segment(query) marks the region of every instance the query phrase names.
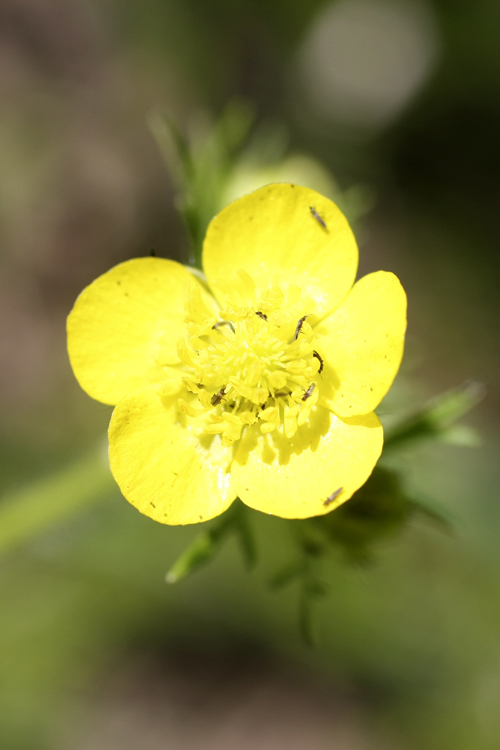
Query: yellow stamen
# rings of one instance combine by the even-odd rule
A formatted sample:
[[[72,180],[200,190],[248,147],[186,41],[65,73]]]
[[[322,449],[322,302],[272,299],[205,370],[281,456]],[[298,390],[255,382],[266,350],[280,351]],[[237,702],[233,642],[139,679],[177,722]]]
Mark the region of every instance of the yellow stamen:
[[[179,409],[193,418],[205,415],[205,431],[209,434],[220,434],[224,445],[230,445],[240,438],[243,428],[258,423],[262,435],[278,430],[290,438],[306,422],[318,401],[321,379],[317,377],[320,365],[314,331],[307,319],[313,319],[313,301],[304,298],[299,287],[294,285],[285,290],[275,286],[258,294],[253,280],[245,270],[239,270],[225,309],[220,311],[220,319],[213,318],[198,289],[191,290],[186,305],[186,335],[177,342],[178,355],[187,371],[182,383],[187,392],[194,395],[197,400],[178,398]]]

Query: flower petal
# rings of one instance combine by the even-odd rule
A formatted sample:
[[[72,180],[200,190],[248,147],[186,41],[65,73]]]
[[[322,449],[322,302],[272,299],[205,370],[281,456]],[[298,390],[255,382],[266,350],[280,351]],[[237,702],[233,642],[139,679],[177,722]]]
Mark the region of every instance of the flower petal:
[[[200,421],[187,416],[178,409],[176,397],[160,397],[157,386],[150,385],[125,397],[114,409],[109,429],[110,461],[112,473],[126,499],[142,513],[161,523],[173,525],[198,523],[213,518],[227,509],[237,495],[231,487],[229,469],[232,458],[232,450],[221,445],[220,437],[205,434]]]
[[[357,282],[341,306],[314,329],[318,337],[315,344],[324,361],[323,382],[321,388],[321,402],[340,416],[349,416],[368,413],[378,405],[389,389],[399,368],[403,353],[406,324],[406,295],[397,277],[391,273],[381,271],[367,275]]]
[[[179,363],[176,343],[181,334],[185,317],[184,304],[186,284],[199,284],[184,266],[171,260],[150,257],[131,260],[118,265],[98,278],[80,294],[68,318],[67,324],[69,357],[76,376],[83,389],[92,397],[105,403],[115,404],[127,394],[150,383],[163,379],[163,366]]]
[[[354,281],[358,262],[358,252],[355,239],[344,216],[333,202],[310,189],[289,184],[272,184],[243,197],[228,206],[212,220],[208,228],[203,248],[203,265],[210,286],[216,296],[223,302],[224,290],[218,279],[232,278],[237,269],[244,269],[254,280],[258,289],[265,289],[274,285],[298,285],[304,293],[316,301],[315,313],[321,317],[337,307],[346,296]]]
[[[303,425],[291,440],[276,432],[263,436],[255,427],[248,430],[240,442],[231,470],[233,488],[244,503],[255,509],[285,518],[304,518],[327,513],[348,499],[369,477],[381,453],[383,442],[383,429],[377,417],[374,413],[350,419],[341,419],[322,407],[317,407],[312,413],[307,423]]]

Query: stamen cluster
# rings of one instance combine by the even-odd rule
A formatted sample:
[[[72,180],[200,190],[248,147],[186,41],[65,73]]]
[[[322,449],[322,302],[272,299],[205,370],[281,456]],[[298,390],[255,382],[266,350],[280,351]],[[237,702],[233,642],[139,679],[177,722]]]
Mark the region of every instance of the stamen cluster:
[[[206,304],[198,287],[191,291],[187,302],[186,337],[180,338],[177,345],[179,358],[190,372],[182,381],[186,391],[178,401],[181,411],[193,417],[206,415],[205,433],[221,434],[223,445],[230,445],[240,438],[244,426],[258,423],[263,434],[279,429],[287,438],[291,438],[308,417],[319,396],[318,376],[323,366],[321,356],[314,348],[314,333],[309,321],[313,318],[313,302],[303,296],[299,287],[290,285],[285,294],[280,287],[272,287],[260,294],[256,293],[253,280],[242,270],[239,275],[247,290],[247,304],[240,305],[241,297],[227,303],[217,318]]]

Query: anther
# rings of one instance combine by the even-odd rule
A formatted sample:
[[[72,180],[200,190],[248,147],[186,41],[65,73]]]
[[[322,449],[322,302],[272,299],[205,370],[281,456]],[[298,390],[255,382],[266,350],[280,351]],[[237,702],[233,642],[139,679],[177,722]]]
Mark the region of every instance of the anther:
[[[328,497],[322,504],[326,507],[332,503],[339,495],[343,490],[343,487],[340,487],[329,496]]]
[[[314,390],[315,386],[315,385],[314,381],[307,389],[302,397],[302,401],[306,401],[312,394]]]
[[[309,206],[312,215],[320,225],[320,226],[326,230],[327,230],[327,226],[325,222],[318,212],[316,210],[314,206]]]
[[[318,369],[318,373],[319,375],[322,371],[324,366],[324,362],[322,358],[317,351],[313,350],[312,355],[313,353],[313,357],[317,358],[320,364],[319,371]]]

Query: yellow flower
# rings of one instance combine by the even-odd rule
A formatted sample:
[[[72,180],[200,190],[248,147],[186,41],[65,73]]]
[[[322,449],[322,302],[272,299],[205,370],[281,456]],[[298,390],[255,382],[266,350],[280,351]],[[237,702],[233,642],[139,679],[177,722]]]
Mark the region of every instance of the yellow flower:
[[[68,344],[70,360],[77,379],[89,396],[115,406],[109,429],[111,470],[125,497],[143,513],[165,524],[188,524],[208,520],[225,511],[237,496],[251,508],[286,518],[302,518],[325,514],[345,501],[368,479],[382,451],[383,429],[373,410],[389,389],[402,359],[406,321],[406,296],[397,278],[389,272],[370,273],[353,286],[359,257],[355,239],[343,215],[333,203],[312,190],[288,184],[273,184],[261,189],[230,204],[210,223],[203,249],[203,265],[207,280],[174,261],[150,257],[127,261],[106,272],[81,293],[68,319]]]

